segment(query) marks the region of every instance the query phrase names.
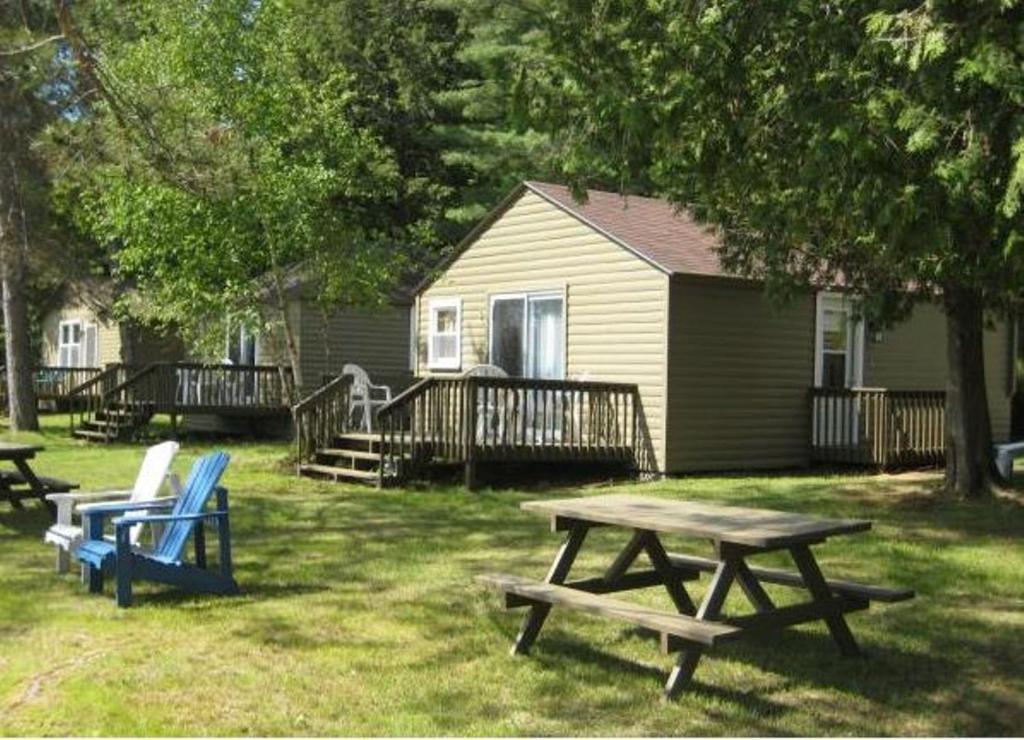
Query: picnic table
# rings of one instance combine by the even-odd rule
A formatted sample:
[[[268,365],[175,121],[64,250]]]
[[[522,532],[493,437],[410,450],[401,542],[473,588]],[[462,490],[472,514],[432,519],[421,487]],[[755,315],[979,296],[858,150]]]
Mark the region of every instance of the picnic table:
[[[78,488],[78,484],[38,475],[32,469],[28,461],[45,449],[41,446],[6,442],[0,442],[0,461],[12,462],[15,470],[0,470],[0,499],[6,499],[14,509],[22,509],[22,499],[36,497],[55,515],[56,509],[54,504],[46,500],[46,495],[53,493],[63,493]]]
[[[506,608],[529,608],[512,649],[512,654],[527,654],[554,605],[627,622],[660,634],[662,651],[679,654],[665,687],[665,697],[674,698],[689,682],[704,651],[717,645],[750,635],[768,633],[802,623],[823,620],[843,656],[856,656],[861,653],[844,615],[867,608],[872,601],[895,602],[913,598],[913,591],[825,578],[811,549],[831,537],[868,531],[872,524],[866,520],[822,518],[795,513],[628,495],[601,495],[591,497],[524,502],[523,510],[550,517],[553,531],[567,533],[543,582],[505,574],[480,576],[480,581],[504,593]],[[567,580],[589,530],[596,527],[622,527],[632,532],[622,551],[600,576]],[[607,595],[647,587],[665,587],[676,611],[658,610]],[[661,534],[678,535],[712,542],[712,557],[669,553],[661,542]],[[767,583],[807,590],[810,601],[778,607],[763,586]],[[796,567],[795,571],[754,566],[746,562],[750,556],[777,551],[788,551]],[[729,617],[721,612],[733,584],[739,584],[754,613]],[[703,572],[713,574],[700,604],[695,603],[684,583],[697,580]],[[642,552],[651,563],[649,569],[630,570]]]

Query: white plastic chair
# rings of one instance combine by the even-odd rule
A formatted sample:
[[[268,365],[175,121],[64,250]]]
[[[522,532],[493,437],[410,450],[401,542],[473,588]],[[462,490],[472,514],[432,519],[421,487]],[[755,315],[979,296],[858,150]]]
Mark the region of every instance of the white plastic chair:
[[[349,390],[349,399],[348,418],[351,420],[354,411],[360,410],[362,415],[361,423],[364,430],[369,433],[373,431],[372,422],[377,409],[381,408],[392,400],[392,392],[390,387],[385,385],[376,385],[371,382],[369,376],[365,370],[356,364],[347,364],[343,366],[342,375],[351,375],[353,380]],[[373,397],[376,391],[379,397]]]
[[[57,506],[57,521],[45,533],[44,542],[55,545],[57,554],[56,569],[58,573],[68,572],[71,558],[83,537],[82,524],[74,521],[76,515],[88,510],[89,502],[93,503],[126,500],[132,502],[156,501],[163,485],[167,480],[175,497],[180,489],[180,483],[175,475],[169,472],[172,463],[179,449],[178,442],[169,441],[152,446],[147,450],[132,490],[116,490],[97,492],[56,493],[47,495],[47,499]],[[138,545],[142,535],[142,524],[131,528],[130,541],[133,546]],[[128,516],[145,515],[144,511],[128,513]]]
[[[504,410],[498,402],[497,397],[492,400],[488,393],[485,400],[480,400],[477,405],[477,422],[476,437],[478,444],[486,441],[489,432],[493,429],[497,438],[502,438],[504,434],[505,422]],[[463,377],[508,378],[508,373],[498,366],[487,364],[480,364],[470,368],[463,373]]]

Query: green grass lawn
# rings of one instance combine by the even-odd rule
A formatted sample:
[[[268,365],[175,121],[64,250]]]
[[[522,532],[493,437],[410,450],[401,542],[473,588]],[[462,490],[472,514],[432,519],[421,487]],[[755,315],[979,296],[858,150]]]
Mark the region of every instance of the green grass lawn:
[[[18,512],[0,502],[0,732],[11,734],[531,734],[671,735],[764,734],[1019,734],[1024,726],[1024,508],[1013,496],[984,505],[961,505],[933,497],[930,476],[862,476],[714,477],[543,491],[431,489],[382,491],[294,478],[284,444],[225,443],[234,459],[224,481],[231,491],[235,556],[241,597],[189,597],[149,584],[136,588],[136,607],[118,611],[111,597],[87,595],[76,577],[52,573],[53,553],[40,542],[48,517],[35,503]],[[532,497],[586,494],[611,490],[867,518],[877,523],[869,534],[836,538],[818,550],[825,574],[914,587],[918,599],[849,616],[868,659],[840,660],[823,626],[808,625],[762,641],[739,642],[709,653],[698,668],[693,689],[672,705],[659,700],[671,657],[660,654],[655,641],[619,623],[555,610],[529,658],[513,658],[507,653],[521,614],[502,611],[499,597],[475,585],[474,574],[496,570],[542,577],[558,542],[543,520],[519,511],[519,503]],[[64,417],[48,417],[37,472],[79,481],[85,489],[130,485],[140,458],[139,446],[92,446],[68,441]],[[623,531],[595,530],[577,568],[598,573],[625,540]],[[176,466],[182,472],[209,445],[187,444]],[[669,548],[708,554],[704,543],[668,540]],[[796,596],[792,590],[768,587],[781,602]],[[669,606],[660,591],[635,597]],[[744,610],[741,597],[728,605]]]

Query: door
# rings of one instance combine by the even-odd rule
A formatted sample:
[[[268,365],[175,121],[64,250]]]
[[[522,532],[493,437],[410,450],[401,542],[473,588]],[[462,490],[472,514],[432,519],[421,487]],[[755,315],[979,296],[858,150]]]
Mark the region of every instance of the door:
[[[863,376],[864,322],[857,317],[855,300],[847,295],[834,293],[820,293],[817,297],[815,344],[815,387],[837,392],[816,397],[812,412],[813,424],[813,441],[816,446],[856,447],[863,437],[861,426],[862,416],[856,395],[841,392],[861,386]],[[819,419],[828,420],[819,430]]]
[[[565,372],[565,322],[564,299],[561,294],[539,293],[535,294],[512,294],[492,297],[491,313],[489,361],[507,372],[509,376],[546,379],[563,379]]]
[[[492,297],[489,363],[503,368],[510,376],[551,380],[562,380],[565,374],[565,315],[564,296],[560,293],[513,294]],[[521,392],[516,405],[522,415],[522,427],[532,444],[539,444],[559,438],[561,431],[562,396],[560,391],[546,390],[538,392]]]

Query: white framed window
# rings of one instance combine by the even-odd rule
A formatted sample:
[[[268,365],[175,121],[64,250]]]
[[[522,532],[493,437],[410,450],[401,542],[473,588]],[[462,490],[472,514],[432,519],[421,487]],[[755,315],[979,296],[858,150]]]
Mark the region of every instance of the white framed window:
[[[864,322],[856,317],[856,300],[843,294],[824,292],[817,294],[816,313],[814,385],[820,388],[849,388],[861,386],[863,382],[864,348]]]
[[[428,363],[429,369],[458,370],[461,366],[461,299],[456,298],[432,299],[429,304]]]
[[[58,331],[58,365],[62,367],[82,367],[83,355],[82,349],[83,339],[83,323],[79,320],[68,320],[59,322]]]
[[[565,297],[563,292],[542,292],[492,295],[490,302],[489,345],[489,363],[501,368],[511,376],[545,379],[565,379]]]

